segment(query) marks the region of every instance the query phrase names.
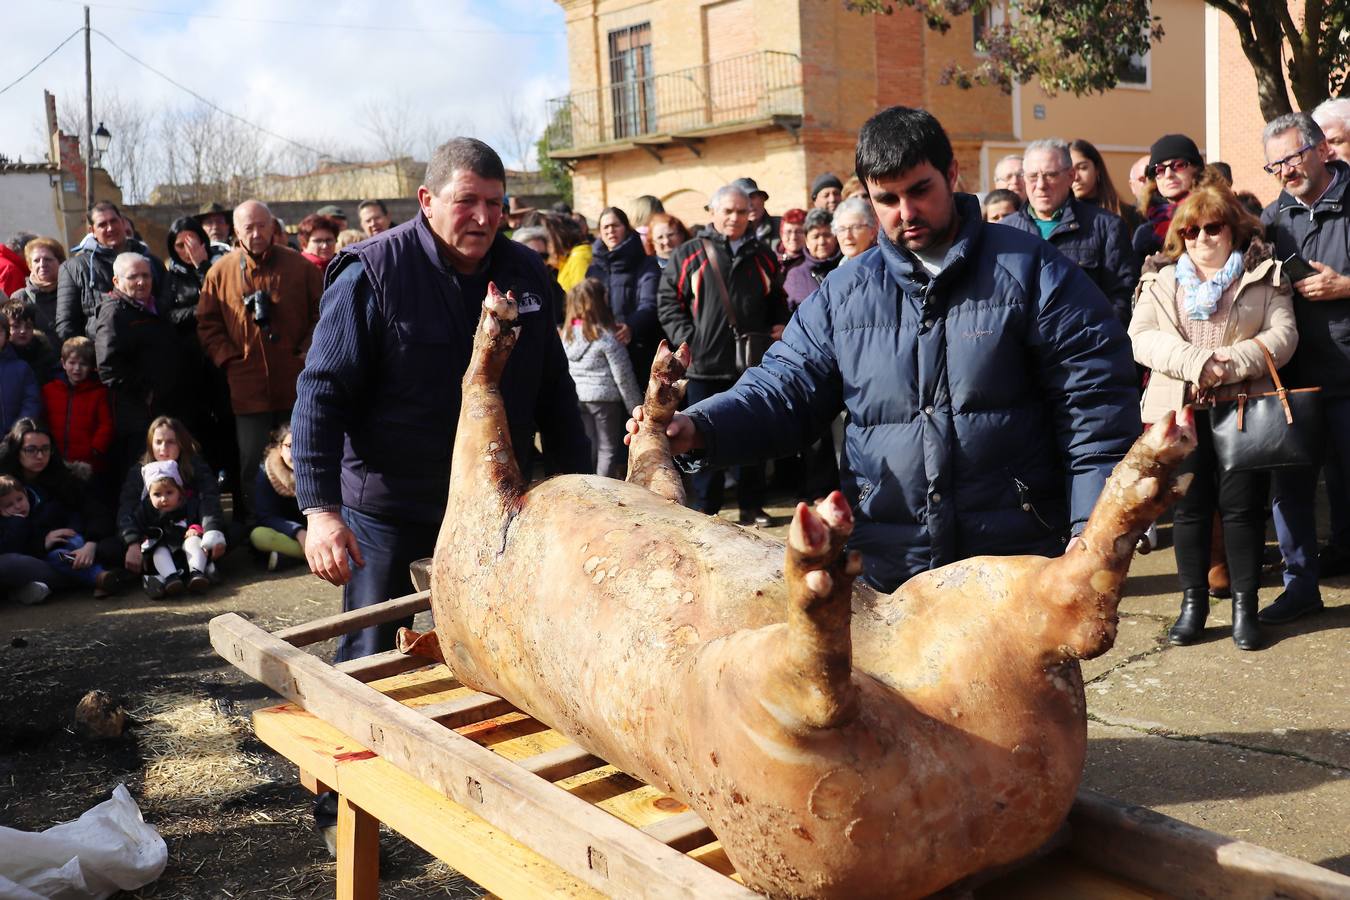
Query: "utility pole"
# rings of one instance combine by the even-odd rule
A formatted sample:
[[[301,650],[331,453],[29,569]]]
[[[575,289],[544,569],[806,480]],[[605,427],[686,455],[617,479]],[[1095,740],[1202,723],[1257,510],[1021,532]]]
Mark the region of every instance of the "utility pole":
[[[90,25],[90,7],[84,6],[86,106],[85,154],[86,212],[94,203],[94,155],[93,132],[92,98],[91,34]]]

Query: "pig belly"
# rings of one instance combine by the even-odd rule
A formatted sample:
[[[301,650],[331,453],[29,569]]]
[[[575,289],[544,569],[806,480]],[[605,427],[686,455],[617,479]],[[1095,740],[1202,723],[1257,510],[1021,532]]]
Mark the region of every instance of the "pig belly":
[[[696,713],[683,687],[703,645],[737,631],[784,621],[783,544],[655,496],[645,488],[594,476],[563,476],[536,486],[522,497],[520,509],[503,527],[468,515],[442,529],[433,569],[433,611],[444,657],[463,684],[506,699],[623,770],[672,791],[669,773],[683,755],[673,743],[673,722]]]

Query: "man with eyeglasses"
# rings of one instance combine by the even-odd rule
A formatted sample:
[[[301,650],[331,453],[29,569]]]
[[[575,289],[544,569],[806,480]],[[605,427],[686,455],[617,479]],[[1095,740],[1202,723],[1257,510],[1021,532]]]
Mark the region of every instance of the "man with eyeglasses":
[[[1081,530],[1112,469],[1142,431],[1130,340],[1105,297],[1086,275],[1044,240],[983,220],[977,197],[957,191],[959,166],[946,131],[928,111],[897,106],[878,112],[860,130],[855,162],[880,228],[877,246],[832,273],[798,308],[779,341],[727,391],[689,407],[666,427],[672,450],[691,468],[747,463],[796,453],[823,434],[840,412],[847,411],[840,480],[857,522],[849,544],[863,554],[864,580],[887,592],[921,572],[976,555],[1061,554],[1070,535]],[[640,409],[627,427],[636,434]]]
[[[1261,215],[1278,259],[1284,260],[1287,269],[1301,259],[1316,273],[1294,281],[1294,304],[1299,336],[1298,346],[1285,371],[1284,383],[1290,387],[1320,386],[1328,435],[1328,457],[1345,469],[1350,460],[1350,214],[1345,205],[1350,199],[1350,164],[1328,159],[1325,134],[1307,113],[1291,113],[1272,120],[1262,133],[1268,172],[1278,178],[1284,191]],[[1284,592],[1260,616],[1261,622],[1282,624],[1323,609],[1318,582],[1322,573],[1318,553],[1314,501],[1319,471],[1314,468],[1276,470],[1274,478],[1274,521],[1285,561]],[[1346,506],[1344,484],[1328,483],[1332,509]]]
[[[296,385],[318,316],[323,273],[300,253],[273,243],[274,219],[266,204],[250,199],[233,209],[233,220],[238,246],[213,264],[204,280],[197,309],[197,330],[201,346],[214,365],[224,371],[229,387],[240,457],[240,482],[244,503],[236,499],[236,519],[243,519],[242,508],[251,509],[255,477],[272,430],[289,418],[296,399]]]
[[[995,166],[993,179],[995,189],[1009,190],[1016,194],[1023,202],[1028,198],[1024,179],[1024,157],[1017,154],[1010,154],[1000,159]]]
[[[1073,170],[1069,144],[1061,139],[1045,139],[1032,142],[1024,153],[1024,178],[1027,188],[1027,201],[1017,213],[1002,219],[1001,223],[1041,237],[1080,267],[1107,296],[1122,323],[1128,325],[1134,289],[1139,277],[1139,268],[1131,246],[1128,231],[1121,218],[1097,206],[1077,200],[1072,194]]]

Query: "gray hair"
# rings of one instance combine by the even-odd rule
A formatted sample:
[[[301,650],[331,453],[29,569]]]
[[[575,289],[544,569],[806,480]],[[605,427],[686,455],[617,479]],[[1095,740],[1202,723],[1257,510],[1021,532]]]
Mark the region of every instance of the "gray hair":
[[[528,226],[515,229],[512,233],[511,237],[513,241],[524,244],[536,240],[542,241],[546,244],[550,243],[547,230],[542,226]]]
[[[837,222],[847,214],[852,213],[858,213],[868,225],[875,229],[877,225],[874,209],[869,201],[863,197],[853,196],[842,202],[837,208],[833,216],[833,221]]]
[[[1070,153],[1070,143],[1058,138],[1047,138],[1033,141],[1029,143],[1024,152],[1024,156],[1029,156],[1032,152],[1039,151],[1057,153],[1066,168],[1072,168],[1072,159]]]
[[[1328,99],[1318,105],[1311,114],[1313,119],[1320,127],[1332,123],[1338,123],[1346,127],[1350,127],[1350,97]]]
[[[1022,153],[1014,153],[1012,154],[1008,154],[996,161],[995,168],[1004,163],[1012,160],[1023,161],[1024,159]]]
[[[471,137],[455,137],[436,148],[428,162],[423,184],[432,194],[438,194],[451,179],[455,170],[466,171],[480,178],[499,181],[505,186],[506,181],[505,168],[498,154],[486,143]]]
[[[1309,114],[1302,112],[1296,112],[1282,115],[1270,121],[1265,127],[1262,133],[1262,142],[1263,146],[1277,136],[1292,129],[1297,129],[1304,144],[1318,144],[1325,140],[1325,136],[1317,122]]]
[[[741,188],[733,184],[728,184],[719,188],[713,193],[709,199],[707,207],[709,211],[715,210],[720,202],[727,196],[735,196],[739,197],[749,204],[749,195]]]
[[[114,277],[122,278],[133,264],[142,262],[151,267],[153,275],[153,268],[149,257],[137,252],[127,252],[119,253],[114,259],[112,268]]]
[[[813,208],[807,212],[803,225],[804,231],[808,232],[815,228],[824,227],[829,229],[832,225],[832,221],[833,217],[829,210],[822,208]]]

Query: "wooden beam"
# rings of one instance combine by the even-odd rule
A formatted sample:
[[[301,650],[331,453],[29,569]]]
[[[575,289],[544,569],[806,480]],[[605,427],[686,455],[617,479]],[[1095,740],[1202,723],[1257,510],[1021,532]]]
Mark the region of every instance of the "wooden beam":
[[[641,830],[680,852],[687,852],[715,841],[716,837],[712,831],[694,811],[686,811],[643,827]]]
[[[1191,826],[1145,807],[1131,806],[1086,789],[1080,789],[1068,819],[1072,827],[1072,850],[1077,856],[1111,873],[1120,875],[1175,897],[1277,897],[1298,900],[1350,896],[1350,877],[1261,847]]]
[[[365,683],[400,674],[430,665],[438,664],[437,660],[424,657],[404,654],[397,650],[392,650],[336,664],[335,669],[361,682]]]
[[[277,631],[274,636],[296,647],[305,646],[375,625],[412,616],[430,608],[430,591],[422,591],[417,593],[328,617]]]
[[[357,807],[346,796],[338,795],[336,889],[337,900],[379,900],[379,823],[374,817]]]
[[[549,782],[555,782],[592,769],[607,765],[605,761],[591,754],[579,746],[569,745],[534,756],[516,761],[518,765]]]
[[[447,728],[453,729],[510,713],[515,711],[514,707],[506,701],[491,695],[479,692],[473,693],[444,702],[417,707],[417,712],[430,718]]]
[[[220,655],[247,674],[276,690],[436,791],[462,805],[596,889],[615,896],[645,896],[657,884],[665,897],[712,898],[752,898],[754,893],[567,792],[558,789],[507,760],[374,690],[337,672],[317,658],[269,634],[234,613],[213,618],[209,626],[213,646]]]

